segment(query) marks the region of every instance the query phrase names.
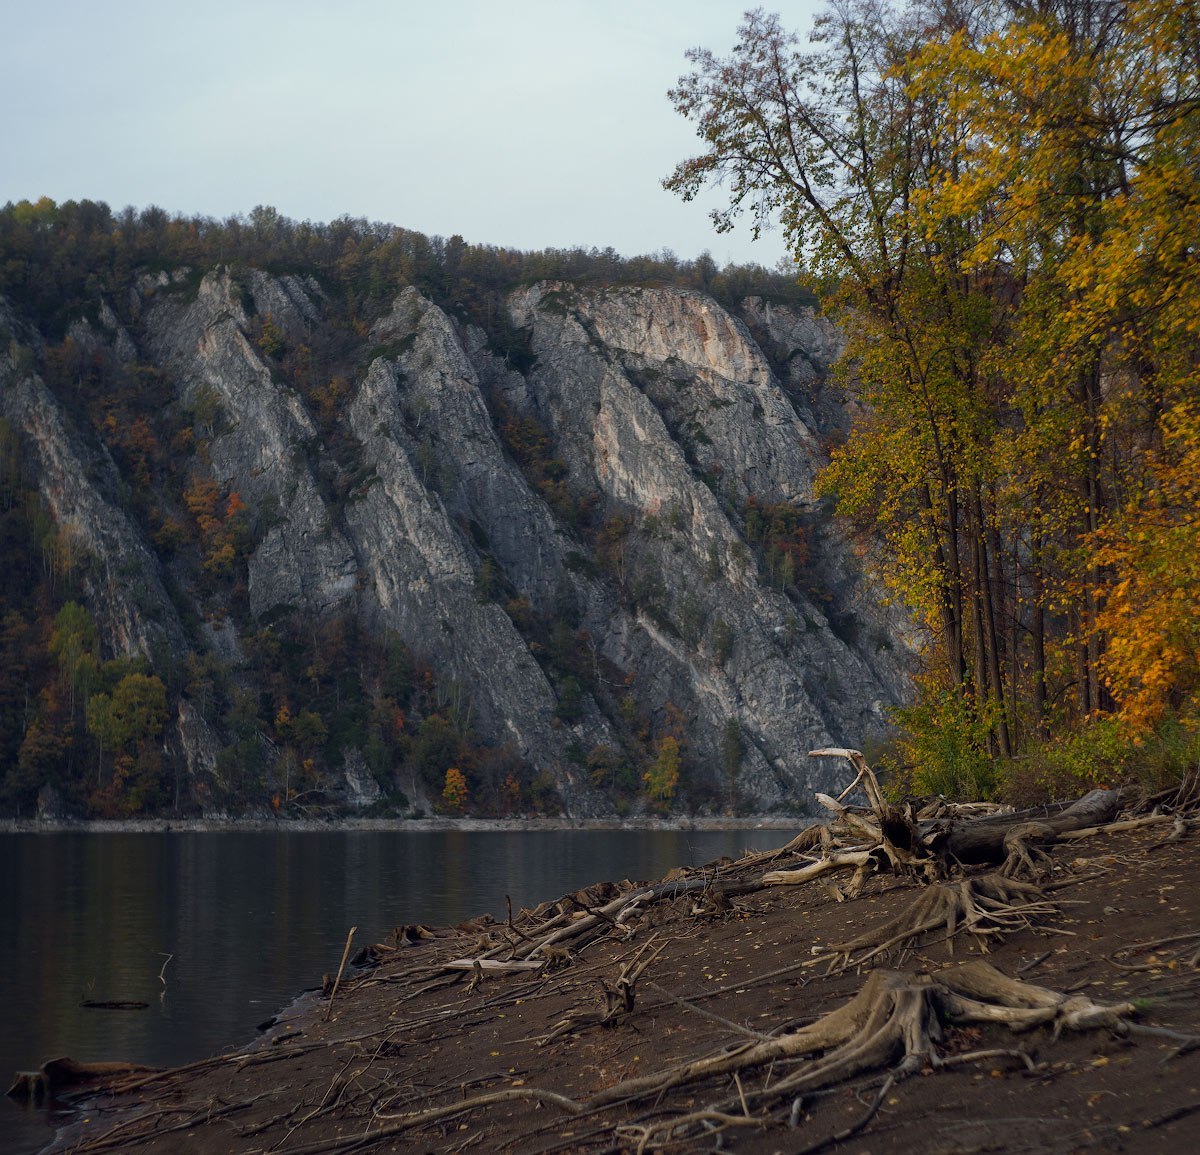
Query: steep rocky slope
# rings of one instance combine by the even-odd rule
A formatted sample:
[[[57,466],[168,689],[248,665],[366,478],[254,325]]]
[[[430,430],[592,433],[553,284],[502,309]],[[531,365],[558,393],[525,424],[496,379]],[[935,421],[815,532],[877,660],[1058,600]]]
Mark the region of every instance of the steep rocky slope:
[[[373,324],[333,340],[335,308],[314,279],[223,269],[140,276],[124,301],[105,302],[71,331],[77,346],[154,374],[162,408],[186,434],[174,475],[208,477],[230,507],[208,521],[244,527],[225,587],[211,582],[183,543],[166,550],[145,519],[173,511],[182,525],[199,500],[174,491],[130,496],[138,481],[122,476],[111,423],[87,426],[39,372],[39,338],[11,312],[3,320],[13,339],[0,367],[0,408],[22,440],[37,488],[59,527],[71,527],[90,557],[84,593],[108,653],[141,654],[162,672],[204,658],[265,703],[268,723],[281,702],[248,674],[242,641],[284,628],[315,631],[329,620],[351,620],[373,637],[396,637],[438,673],[483,742],[505,749],[578,815],[634,806],[642,774],[672,737],[680,754],[680,798],[694,804],[769,807],[807,797],[815,773],[805,751],[829,742],[860,744],[885,730],[885,707],[906,697],[909,655],[903,618],[889,610],[812,491],[826,433],[846,428],[850,411],[825,380],[841,338],[820,316],[748,298],[739,319],[696,291],[536,284],[507,298],[507,348],[408,287]],[[190,687],[168,678],[178,733],[170,750],[197,782],[212,771],[232,723],[205,713]],[[325,788],[362,776],[360,752],[334,740],[335,719],[326,718]],[[384,792],[422,793],[415,776],[377,762],[372,768]],[[310,385],[340,371],[335,405]],[[279,735],[260,734],[270,778]]]

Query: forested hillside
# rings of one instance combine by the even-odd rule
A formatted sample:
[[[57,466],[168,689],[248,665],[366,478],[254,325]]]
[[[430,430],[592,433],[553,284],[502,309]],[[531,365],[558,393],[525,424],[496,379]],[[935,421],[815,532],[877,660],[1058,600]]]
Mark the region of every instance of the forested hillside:
[[[807,793],[809,747],[885,733],[887,708],[908,695],[909,638],[812,489],[828,445],[844,436],[852,409],[828,374],[843,341],[792,276],[663,257],[620,260],[612,251],[516,253],[354,220],[298,225],[265,208],[225,222],[46,200],[8,205],[0,215],[0,401],[6,541],[0,746],[5,809],[113,816],[159,813],[599,813],[795,806]]]

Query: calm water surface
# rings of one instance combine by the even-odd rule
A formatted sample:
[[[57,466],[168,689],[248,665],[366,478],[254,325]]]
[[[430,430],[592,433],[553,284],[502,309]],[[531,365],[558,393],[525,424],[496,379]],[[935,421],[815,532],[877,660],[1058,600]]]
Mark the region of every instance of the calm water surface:
[[[790,835],[781,830],[695,831],[524,831],[383,832],[373,831],[123,834],[0,834],[0,971],[8,988],[0,1016],[0,1080],[62,1054],[81,1060],[121,1059],[156,1065],[179,1065],[247,1042],[257,1026],[337,967],[348,930],[357,925],[356,946],[382,940],[400,923],[453,924],[486,912],[504,918],[506,893],[518,909],[604,879],[656,880],[675,865],[700,865],[721,855],[782,845]],[[0,1100],[0,1152],[31,1152],[50,1141],[53,1119]],[[82,1000],[146,1000],[146,1010],[111,1011],[82,1009]]]

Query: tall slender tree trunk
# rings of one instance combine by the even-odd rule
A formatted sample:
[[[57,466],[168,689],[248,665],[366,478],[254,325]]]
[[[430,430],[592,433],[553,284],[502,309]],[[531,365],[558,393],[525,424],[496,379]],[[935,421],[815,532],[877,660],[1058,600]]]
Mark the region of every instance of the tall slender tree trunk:
[[[1046,689],[1045,610],[1045,578],[1043,566],[1044,536],[1041,528],[1036,528],[1033,534],[1031,545],[1031,592],[1032,612],[1031,629],[1033,672],[1033,707],[1034,723],[1040,736],[1045,736]]]
[[[979,598],[984,651],[991,699],[998,709],[997,728],[997,739],[1001,757],[1011,757],[1011,742],[1005,707],[1004,688],[1000,659],[999,637],[995,600],[996,583],[993,577],[993,564],[992,553],[988,548],[989,531],[979,485],[975,484],[972,488],[979,560]]]
[[[962,603],[955,595],[956,586],[955,574],[951,571],[943,541],[950,536],[938,532],[935,522],[932,497],[927,486],[919,491],[923,510],[930,523],[935,569],[938,576],[939,606],[948,672],[952,686],[957,688],[964,683],[965,669],[962,642],[961,615],[955,608]]]
[[[1084,490],[1084,527],[1088,540],[1092,542],[1099,527],[1103,495],[1100,477],[1101,423],[1100,368],[1096,360],[1083,372],[1081,384],[1086,408],[1087,433]],[[1086,697],[1081,699],[1085,714],[1094,714],[1101,708],[1101,688],[1099,678],[1100,641],[1097,627],[1099,575],[1099,567],[1089,559],[1084,578],[1083,621],[1083,647],[1086,677],[1085,688]]]

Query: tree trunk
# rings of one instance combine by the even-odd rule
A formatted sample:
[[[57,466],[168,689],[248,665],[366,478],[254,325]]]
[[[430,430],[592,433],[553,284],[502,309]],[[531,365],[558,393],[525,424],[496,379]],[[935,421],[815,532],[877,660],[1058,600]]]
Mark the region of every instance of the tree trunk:
[[[946,825],[937,820],[921,824],[920,831],[923,836],[941,834],[933,842],[934,848],[947,856],[966,864],[1002,862],[1006,856],[1005,838],[1013,828],[1032,822],[1048,828],[1055,834],[1112,821],[1119,808],[1119,792],[1107,790],[1094,790],[1065,808],[1046,807],[993,817],[954,821]]]

